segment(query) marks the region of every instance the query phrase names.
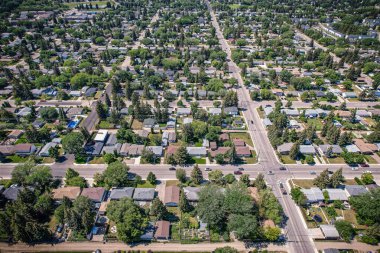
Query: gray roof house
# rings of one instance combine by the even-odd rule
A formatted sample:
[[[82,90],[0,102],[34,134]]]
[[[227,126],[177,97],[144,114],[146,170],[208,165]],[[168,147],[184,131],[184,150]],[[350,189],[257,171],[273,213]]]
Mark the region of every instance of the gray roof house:
[[[289,154],[291,149],[294,144],[295,143],[291,143],[292,142],[288,143],[285,143],[277,147],[277,151],[281,154],[283,155],[287,155]]]
[[[189,201],[192,202],[198,202],[199,198],[199,193],[201,189],[200,187],[184,187],[183,189],[184,193]]]
[[[282,109],[281,112],[286,114],[288,116],[298,117],[300,114],[298,110],[296,109]]]
[[[342,148],[338,145],[334,145],[324,144],[325,145],[320,145],[319,144],[318,149],[320,153],[325,155],[330,147],[332,147],[332,153],[335,154],[339,154],[343,153],[343,152]]]
[[[119,200],[122,198],[126,198],[124,197],[130,198],[132,199],[135,188],[131,187],[125,187],[121,188],[115,188],[111,189],[111,191],[109,197],[110,200]]]
[[[104,145],[104,143],[100,142],[95,142],[95,144],[93,145],[85,146],[85,152],[87,155],[98,156],[100,155]]]
[[[152,151],[156,157],[161,157],[163,154],[163,147],[161,146],[147,146],[146,149]]]
[[[324,201],[324,197],[322,192],[319,188],[315,187],[313,187],[309,189],[301,189],[302,193],[303,192],[307,199],[307,203],[316,203],[322,201]]]
[[[347,149],[347,152],[352,153],[359,153],[360,151],[358,147],[354,144],[350,144],[352,145],[348,145],[344,147]]]
[[[133,196],[133,200],[138,201],[151,201],[154,199],[155,195],[155,189],[153,188],[136,188],[134,191]]]
[[[111,146],[104,146],[101,152],[106,154],[111,153],[109,154],[114,154],[116,152],[118,155],[120,152],[120,148],[121,150],[122,144],[120,143],[116,143],[115,145]]]
[[[345,190],[348,196],[356,196],[364,194],[368,192],[368,191],[365,186],[361,185],[346,185],[345,188]]]
[[[212,115],[220,115],[222,111],[221,108],[209,108],[209,113]]]
[[[266,128],[273,125],[273,124],[270,120],[269,118],[264,118],[263,121],[263,123]]]
[[[332,201],[337,200],[346,201],[348,200],[347,193],[342,189],[325,189],[325,191],[327,191],[329,196],[329,200]]]
[[[273,113],[273,107],[265,107],[264,110],[265,115],[268,116],[272,111]]]
[[[227,115],[238,115],[239,113],[238,108],[235,106],[231,106],[233,107],[225,107],[224,109],[224,113]]]
[[[152,118],[148,118],[144,120],[143,123],[143,127],[146,128],[153,128],[156,123],[156,120]]]
[[[305,116],[309,118],[314,118],[318,117],[319,114],[317,113],[319,112],[314,109],[306,109],[305,112]]]
[[[320,225],[320,228],[326,240],[327,239],[338,239],[340,237],[338,232],[334,225]]]
[[[205,156],[207,155],[207,151],[205,147],[186,147],[186,149],[189,155],[192,156],[198,157],[201,156]]]
[[[315,154],[316,152],[316,151],[313,145],[300,145],[299,150],[301,154],[307,154],[305,155],[311,154]]]
[[[42,147],[41,151],[39,152],[39,156],[46,157],[50,156],[49,155],[49,152],[50,148],[57,146],[57,143],[50,142],[48,143]]]
[[[177,116],[186,116],[191,114],[191,108],[177,108]]]

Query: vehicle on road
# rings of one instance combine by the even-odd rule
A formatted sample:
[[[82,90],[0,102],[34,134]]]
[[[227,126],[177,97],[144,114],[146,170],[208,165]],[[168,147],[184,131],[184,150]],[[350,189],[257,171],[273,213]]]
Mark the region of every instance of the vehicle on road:
[[[270,172],[269,170],[267,174],[270,175],[274,175],[273,171],[270,170]]]
[[[312,175],[316,175],[316,171],[310,171],[308,172]]]
[[[238,175],[242,175],[243,173],[239,170],[237,170],[233,172],[235,173],[233,174]]]
[[[279,182],[279,187],[283,195],[287,195],[287,192],[282,182]]]
[[[365,163],[361,163],[363,164],[359,164],[361,168],[362,167],[369,167],[369,164]]]
[[[253,120],[251,120],[251,124],[254,124]]]
[[[287,170],[286,167],[282,166],[278,169],[281,170]]]
[[[177,169],[175,167],[171,167],[170,166],[169,171],[175,171]]]
[[[237,169],[240,171],[244,171],[244,168],[241,167]]]
[[[205,171],[212,171],[212,169],[208,167],[207,168],[206,166]]]
[[[351,167],[349,168],[353,171],[356,171],[360,168],[355,167]]]

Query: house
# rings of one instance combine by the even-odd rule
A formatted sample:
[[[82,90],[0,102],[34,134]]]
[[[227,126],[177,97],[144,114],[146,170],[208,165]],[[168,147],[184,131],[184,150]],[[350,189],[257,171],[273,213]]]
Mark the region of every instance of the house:
[[[263,121],[264,126],[267,128],[270,126],[274,125],[273,124],[269,118],[264,118]]]
[[[191,108],[177,108],[177,116],[187,116],[191,114]]]
[[[123,198],[128,198],[132,199],[135,188],[131,187],[124,187],[122,188],[112,188],[110,193],[109,198],[111,200],[119,200]]]
[[[297,120],[292,119],[290,120],[289,121],[289,126],[287,127],[294,129],[302,128],[301,127],[301,126],[297,121]]]
[[[189,155],[193,157],[202,157],[207,155],[207,151],[205,147],[186,147],[186,149]]]
[[[120,154],[123,156],[139,156],[141,155],[144,148],[144,145],[140,145],[134,144],[124,143],[121,148],[120,150]]]
[[[17,139],[21,137],[23,133],[23,131],[21,130],[12,130],[11,133],[9,133],[7,137],[11,139]]]
[[[68,187],[63,187],[55,189],[52,190],[53,198],[54,200],[58,201],[62,201],[65,196],[71,200],[74,200],[79,196],[81,192],[81,188],[80,187],[72,186],[66,186]]]
[[[87,155],[94,156],[98,156],[100,155],[103,148],[104,144],[103,142],[95,142],[94,144],[90,145],[86,145],[84,148],[84,150]]]
[[[163,203],[164,205],[174,207],[178,206],[180,193],[180,190],[178,186],[166,186],[164,190]]]
[[[69,108],[67,112],[66,111],[66,115],[70,118],[77,116],[79,116],[83,114],[83,108],[79,107],[72,107],[74,108]]]
[[[348,145],[344,147],[347,151],[347,152],[352,153],[359,153],[360,151],[358,147],[354,144],[349,144],[351,145]]]
[[[294,144],[295,143],[291,143],[292,142],[288,143],[285,143],[277,147],[277,151],[282,155],[289,155],[290,151]]]
[[[210,149],[214,151],[215,150],[218,148],[217,145],[218,144],[214,141],[212,142],[210,142],[209,145]]]
[[[84,94],[86,97],[90,97],[94,96],[97,91],[97,88],[91,87],[92,88],[88,88]]]
[[[156,222],[156,230],[154,236],[155,239],[158,240],[169,240],[170,236],[170,222],[168,221],[161,220]]]
[[[337,110],[333,113],[341,118],[346,118],[346,119],[351,117],[351,112],[349,111]]]
[[[88,197],[91,200],[96,203],[101,203],[104,199],[106,195],[106,190],[102,187],[92,187],[88,188],[83,188],[81,195],[82,196]]]
[[[50,148],[53,148],[57,146],[58,144],[56,143],[50,142],[45,145],[43,147],[40,151],[39,154],[39,156],[44,157],[49,157],[49,152]]]
[[[229,141],[229,139],[230,139],[228,134],[226,133],[222,133],[221,135],[220,133],[219,140],[220,141],[222,142]]]
[[[15,147],[12,145],[0,145],[0,155],[4,157],[5,156],[9,156],[15,154]]]
[[[347,195],[345,191],[341,189],[326,189],[323,191],[327,191],[327,192],[329,196],[329,200],[332,201],[339,200],[343,201],[347,201],[348,199]]]
[[[238,115],[239,113],[238,108],[235,106],[231,106],[233,107],[225,107],[224,110],[223,110],[226,115]]]
[[[163,147],[161,146],[147,146],[146,149],[153,152],[156,158],[157,157],[161,157],[163,154]]]
[[[249,157],[251,156],[251,152],[249,148],[250,147],[244,146],[240,146],[236,147],[236,155],[239,157]]]
[[[220,115],[222,111],[221,108],[209,108],[209,114],[214,115]]]
[[[115,145],[111,146],[103,146],[103,148],[101,152],[101,153],[106,154],[120,154],[120,152],[122,145],[121,143],[116,143]]]
[[[361,195],[367,193],[368,191],[365,186],[361,185],[345,185],[345,191],[348,197]]]
[[[14,145],[14,149],[15,153],[16,154],[20,156],[27,156],[32,154],[36,152],[37,150],[36,146],[33,144],[25,143],[21,143],[23,144],[18,144]]]
[[[149,129],[153,128],[156,123],[156,120],[152,118],[148,118],[144,120],[143,123],[143,128],[145,128]]]
[[[375,144],[363,142],[365,141],[362,139],[354,139],[353,141],[354,143],[358,148],[362,154],[372,154],[377,151],[378,151],[378,147]]]
[[[242,147],[246,145],[245,141],[242,141],[244,140],[238,138],[234,138],[233,141],[233,145],[234,143],[235,147]]]
[[[313,155],[317,152],[316,151],[313,145],[300,145],[299,147],[299,151],[301,154],[308,155]]]
[[[270,107],[266,107],[264,108],[264,112],[265,116],[268,116],[272,111],[273,113],[273,109],[270,105]]]
[[[200,187],[184,187],[183,190],[185,195],[189,202],[193,203],[194,202],[198,202],[199,200],[199,193],[201,189]]]
[[[283,90],[279,89],[272,89],[272,93],[277,96],[283,96],[284,94]]]
[[[105,142],[108,135],[108,131],[106,130],[98,130],[98,131],[94,139],[95,142],[100,142],[104,143]]]
[[[339,237],[340,237],[338,232],[334,225],[320,225],[320,227],[321,231],[324,236],[325,239],[333,240],[335,239],[339,239]]]
[[[305,117],[311,118],[315,118],[319,116],[318,111],[317,111],[314,109],[307,109],[303,112],[305,112]]]
[[[183,119],[183,123],[184,125],[189,124],[190,124],[194,121],[192,120],[194,119],[187,117]]]
[[[5,189],[3,193],[1,194],[3,195],[5,199],[9,200],[14,201],[16,200],[19,192],[24,189],[23,187],[15,185],[11,185],[9,188]],[[28,188],[32,190],[34,189],[30,188]]]
[[[155,189],[153,188],[135,188],[133,195],[133,200],[139,202],[149,202],[153,200],[155,196]]]
[[[342,97],[347,99],[348,98],[357,98],[357,96],[355,92],[343,92],[342,95]]]
[[[117,139],[116,134],[110,134],[107,139],[106,144],[105,142],[105,146],[113,146],[117,144]]]
[[[298,117],[300,114],[298,110],[296,109],[283,109],[280,111],[288,116],[294,117]]]
[[[372,113],[370,111],[364,110],[357,110],[356,113],[357,116],[364,117],[372,117]]]
[[[332,154],[339,154],[343,153],[343,152],[342,148],[338,145],[334,145],[324,144],[325,145],[320,145],[318,146],[318,150],[320,154],[326,155],[326,154],[330,147],[332,148]]]
[[[324,201],[324,197],[322,192],[319,188],[315,187],[313,187],[309,189],[301,189],[301,190],[306,197],[307,204],[308,203],[317,203],[323,201]]]

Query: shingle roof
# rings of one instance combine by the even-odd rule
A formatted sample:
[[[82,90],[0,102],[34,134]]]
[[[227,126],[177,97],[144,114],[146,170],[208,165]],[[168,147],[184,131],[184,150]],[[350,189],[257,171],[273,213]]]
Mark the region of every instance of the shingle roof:
[[[105,189],[102,187],[92,187],[90,188],[84,188],[82,191],[81,195],[84,196],[85,196],[92,200],[96,202],[101,202],[103,199],[105,193]]]
[[[155,189],[153,188],[136,188],[134,191],[133,198],[134,200],[141,201],[149,201],[154,199],[155,191]]]
[[[361,185],[346,185],[345,188],[346,192],[351,196],[356,196],[367,193],[368,192],[365,186]]]
[[[116,188],[112,189],[109,198],[112,200],[118,200],[125,197],[130,198],[132,198],[135,188],[131,187],[125,187],[123,188]]]
[[[66,197],[72,200],[76,199],[79,195],[80,195],[81,191],[80,187],[71,186],[67,186],[69,187],[66,187],[55,189],[52,191],[53,195],[53,199],[57,200],[61,200],[65,197]]]

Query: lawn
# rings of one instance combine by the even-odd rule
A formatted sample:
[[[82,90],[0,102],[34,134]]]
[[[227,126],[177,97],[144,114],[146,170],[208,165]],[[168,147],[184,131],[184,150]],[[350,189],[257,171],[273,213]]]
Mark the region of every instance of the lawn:
[[[257,107],[257,111],[258,113],[260,118],[262,119],[266,118],[265,117],[264,111],[262,111],[258,108]]]
[[[289,155],[281,155],[280,157],[281,161],[285,164],[296,164],[296,161],[292,159],[291,159]]]
[[[22,157],[17,155],[13,155],[11,156],[7,156],[6,158],[6,162],[9,163],[23,163],[27,161],[28,161],[29,157]]]
[[[307,122],[308,125],[313,125],[315,126],[317,131],[323,130],[322,129],[323,124],[321,119],[319,118],[314,118],[312,119],[308,119]]]
[[[56,230],[58,225],[58,221],[56,219],[55,215],[53,215],[50,218],[49,225],[48,225],[51,232],[52,230],[53,234]]]
[[[178,241],[180,240],[180,236],[178,224],[172,224],[170,229],[171,231],[171,238],[172,240],[176,240]]]
[[[237,9],[239,9],[241,5],[239,4],[230,4],[229,7],[234,10]]]
[[[145,180],[144,179],[142,184],[138,184],[137,187],[138,188],[155,188],[156,186]]]
[[[167,180],[166,182],[166,186],[177,186],[179,183],[179,181],[177,180]]]
[[[103,157],[93,157],[95,158],[91,159],[92,160],[87,163],[91,164],[103,164],[105,163]]]
[[[231,140],[235,139],[233,138],[238,138],[243,140],[248,145],[253,147],[253,143],[251,139],[249,134],[244,132],[237,132],[233,133],[230,133],[229,135]]]
[[[366,161],[370,164],[377,164],[377,162],[373,157],[369,155],[366,155],[364,156]]]
[[[51,157],[44,157],[42,161],[42,163],[51,164],[49,163],[54,163],[55,161],[55,159]]]
[[[100,123],[98,125],[99,129],[111,129],[115,128],[115,124],[111,123],[110,123],[107,121],[100,121]]]
[[[315,187],[313,183],[313,180],[309,179],[293,179],[292,181],[294,185],[299,186],[299,187],[308,189],[312,187]]]
[[[192,158],[193,162],[196,164],[206,164],[206,158]]]
[[[345,164],[344,158],[340,157],[335,157],[331,158],[326,158],[330,164]]]

